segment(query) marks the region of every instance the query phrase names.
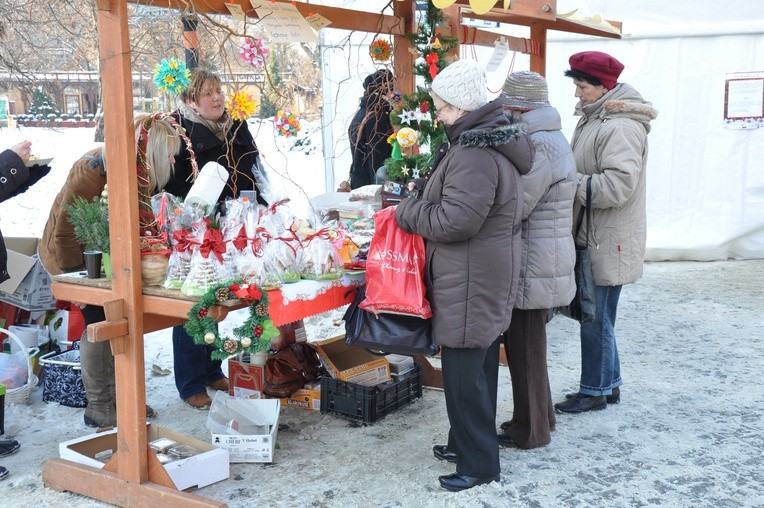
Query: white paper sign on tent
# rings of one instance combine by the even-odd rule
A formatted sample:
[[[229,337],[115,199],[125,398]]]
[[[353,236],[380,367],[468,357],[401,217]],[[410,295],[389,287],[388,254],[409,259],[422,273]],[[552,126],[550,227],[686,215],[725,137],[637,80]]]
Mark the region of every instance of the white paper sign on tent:
[[[306,42],[318,42],[318,37],[306,20],[293,4],[285,3],[271,3],[265,0],[249,0],[256,12],[260,22],[267,32],[271,43]]]

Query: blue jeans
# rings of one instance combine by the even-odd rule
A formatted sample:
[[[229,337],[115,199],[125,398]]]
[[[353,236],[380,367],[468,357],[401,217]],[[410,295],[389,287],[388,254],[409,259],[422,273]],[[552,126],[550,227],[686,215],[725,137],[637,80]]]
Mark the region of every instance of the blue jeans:
[[[615,333],[615,323],[619,298],[622,286],[596,286],[595,290],[596,304],[596,316],[594,322],[580,324],[581,352],[581,358],[582,368],[579,393],[595,396],[610,395],[613,389],[622,384],[619,359]]]
[[[214,348],[206,345],[197,345],[182,325],[173,327],[172,335],[173,345],[175,384],[180,396],[183,400],[199,393],[206,393],[206,387],[212,382],[225,377],[221,369],[221,360],[212,360],[210,355]]]

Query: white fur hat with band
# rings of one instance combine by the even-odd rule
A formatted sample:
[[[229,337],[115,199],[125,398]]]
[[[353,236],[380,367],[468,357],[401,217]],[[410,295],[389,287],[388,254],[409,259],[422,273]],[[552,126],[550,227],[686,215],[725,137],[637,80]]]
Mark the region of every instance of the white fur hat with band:
[[[487,85],[485,69],[474,60],[457,60],[447,66],[436,75],[431,85],[432,92],[445,102],[465,111],[473,111],[487,104]]]

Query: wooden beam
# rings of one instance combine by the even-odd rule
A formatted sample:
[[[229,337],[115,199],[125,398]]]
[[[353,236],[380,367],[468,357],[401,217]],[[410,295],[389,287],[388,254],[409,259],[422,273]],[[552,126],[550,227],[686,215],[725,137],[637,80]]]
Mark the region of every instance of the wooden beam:
[[[457,0],[455,4],[464,8],[462,11],[464,16],[474,19],[487,19],[482,16],[494,18],[499,17],[512,21],[506,21],[507,23],[528,25],[534,21],[544,20],[553,21],[556,16],[556,0],[512,0],[509,9],[505,11],[503,8],[503,1],[501,0],[487,13],[483,15],[479,15],[473,12],[469,5],[469,0]]]
[[[415,33],[417,29],[416,22],[416,4],[413,2],[399,2],[397,1],[393,3],[394,9],[394,14],[399,20],[403,33],[399,35],[393,35],[393,41],[394,55],[393,59],[394,65],[394,71],[396,82],[396,89],[405,95],[413,93],[415,90],[416,76],[414,72],[415,57],[411,51],[412,46],[407,36],[408,33]]]
[[[540,23],[537,25],[531,25],[531,39],[537,43],[540,51],[535,54],[531,54],[529,67],[531,71],[536,72],[544,76],[546,75],[546,63],[547,41],[547,30]]]
[[[405,35],[404,27],[394,16],[377,13],[362,12],[353,10],[299,2],[294,2],[297,9],[304,16],[311,14],[319,14],[332,22],[331,28],[362,31],[373,33],[396,35]],[[217,14],[230,15],[230,11],[225,7],[226,3],[239,4],[249,18],[257,19],[257,16],[249,0],[131,0],[131,3],[174,9],[181,11],[191,11],[209,14]],[[281,3],[293,3],[288,0],[277,0]],[[261,0],[266,4],[272,0]]]
[[[60,491],[68,491],[123,507],[154,506],[165,508],[224,508],[228,504],[153,483],[136,484],[123,479],[114,473],[60,459],[52,459],[45,464],[42,474],[44,487]]]
[[[115,383],[117,387],[116,405],[117,409],[119,475],[122,479],[135,484],[145,483],[148,479],[147,428],[145,424],[145,363],[144,358],[140,255],[137,195],[138,191],[133,123],[131,52],[127,19],[127,0],[112,0],[110,10],[98,10],[99,43],[101,58],[100,66],[103,92],[106,104],[104,112],[107,179],[110,186],[109,207],[122,213],[110,214],[110,244],[118,247],[111,252],[113,273],[111,298],[124,301],[124,314],[129,324],[129,336],[123,353],[115,357]]]

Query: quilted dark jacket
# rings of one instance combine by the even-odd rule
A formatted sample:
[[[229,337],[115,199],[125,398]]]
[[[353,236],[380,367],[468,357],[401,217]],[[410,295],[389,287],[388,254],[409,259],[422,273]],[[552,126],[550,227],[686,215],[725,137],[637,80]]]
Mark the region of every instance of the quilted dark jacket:
[[[528,172],[532,163],[531,142],[519,124],[511,124],[497,100],[462,117],[446,129],[450,143],[437,149],[435,166],[420,198],[405,198],[396,208],[396,218],[402,229],[419,234],[425,238],[427,260],[425,282],[433,312],[432,324],[434,341],[439,345],[455,348],[486,348],[508,328],[519,276],[519,258],[521,250],[521,223],[523,207],[523,187],[521,172]]]

